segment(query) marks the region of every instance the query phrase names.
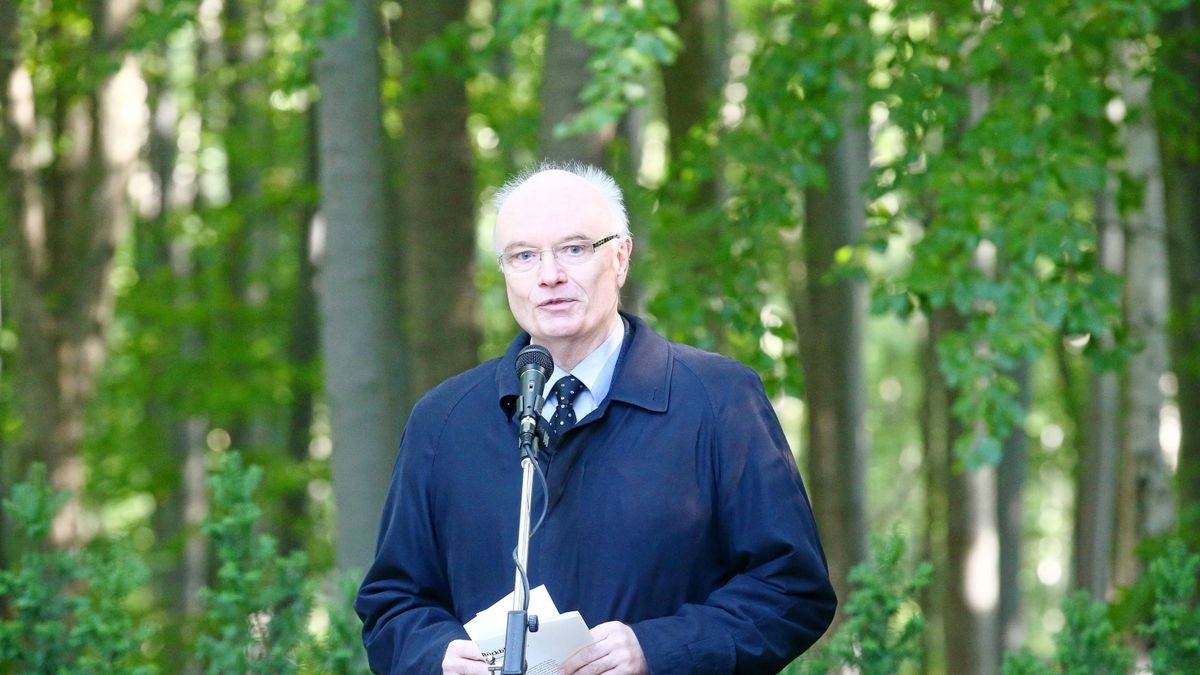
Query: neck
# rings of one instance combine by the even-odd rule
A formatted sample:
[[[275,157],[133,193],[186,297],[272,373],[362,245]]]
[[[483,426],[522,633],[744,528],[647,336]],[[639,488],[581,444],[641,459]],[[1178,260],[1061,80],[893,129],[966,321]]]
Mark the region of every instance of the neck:
[[[614,314],[611,320],[607,322],[593,335],[589,335],[586,340],[547,341],[543,344],[550,352],[557,368],[569,372],[607,340],[621,319],[618,314]]]

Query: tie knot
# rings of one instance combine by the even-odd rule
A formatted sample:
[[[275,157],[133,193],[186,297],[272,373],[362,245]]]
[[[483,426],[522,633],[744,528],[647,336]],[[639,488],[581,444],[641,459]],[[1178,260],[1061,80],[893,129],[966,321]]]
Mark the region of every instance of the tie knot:
[[[572,405],[576,396],[586,388],[580,380],[572,375],[567,375],[554,384],[554,391],[558,398],[558,406]]]

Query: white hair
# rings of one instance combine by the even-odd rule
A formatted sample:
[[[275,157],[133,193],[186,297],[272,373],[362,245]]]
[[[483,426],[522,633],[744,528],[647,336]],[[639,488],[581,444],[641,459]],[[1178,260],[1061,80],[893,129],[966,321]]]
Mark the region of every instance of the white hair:
[[[611,221],[620,235],[630,237],[629,223],[620,187],[610,175],[596,166],[575,161],[563,162],[545,160],[535,166],[527,169],[509,179],[497,190],[491,201],[497,214],[511,194],[529,179],[543,172],[556,170],[565,171],[579,177],[599,191],[608,208]]]

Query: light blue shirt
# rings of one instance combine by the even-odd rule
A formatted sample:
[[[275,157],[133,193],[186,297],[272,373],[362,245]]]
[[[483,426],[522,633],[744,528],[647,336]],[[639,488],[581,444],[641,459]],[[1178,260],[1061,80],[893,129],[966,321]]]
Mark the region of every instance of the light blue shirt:
[[[606,340],[583,360],[569,373],[556,366],[546,386],[547,395],[542,411],[543,417],[548,420],[552,417],[557,406],[558,398],[553,389],[555,382],[569,374],[573,375],[585,385],[586,390],[577,395],[573,402],[577,420],[582,420],[599,406],[609,392],[625,333],[624,319],[620,319],[612,333]]]

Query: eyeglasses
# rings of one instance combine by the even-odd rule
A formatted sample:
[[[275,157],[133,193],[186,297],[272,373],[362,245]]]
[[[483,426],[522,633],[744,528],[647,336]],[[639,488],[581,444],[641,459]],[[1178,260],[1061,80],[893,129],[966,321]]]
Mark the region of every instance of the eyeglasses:
[[[530,272],[538,266],[542,259],[542,254],[549,250],[558,263],[565,266],[579,266],[592,259],[597,248],[610,241],[620,238],[622,234],[613,234],[593,242],[582,240],[568,241],[546,249],[519,248],[498,255],[497,258],[502,270],[517,274]]]

